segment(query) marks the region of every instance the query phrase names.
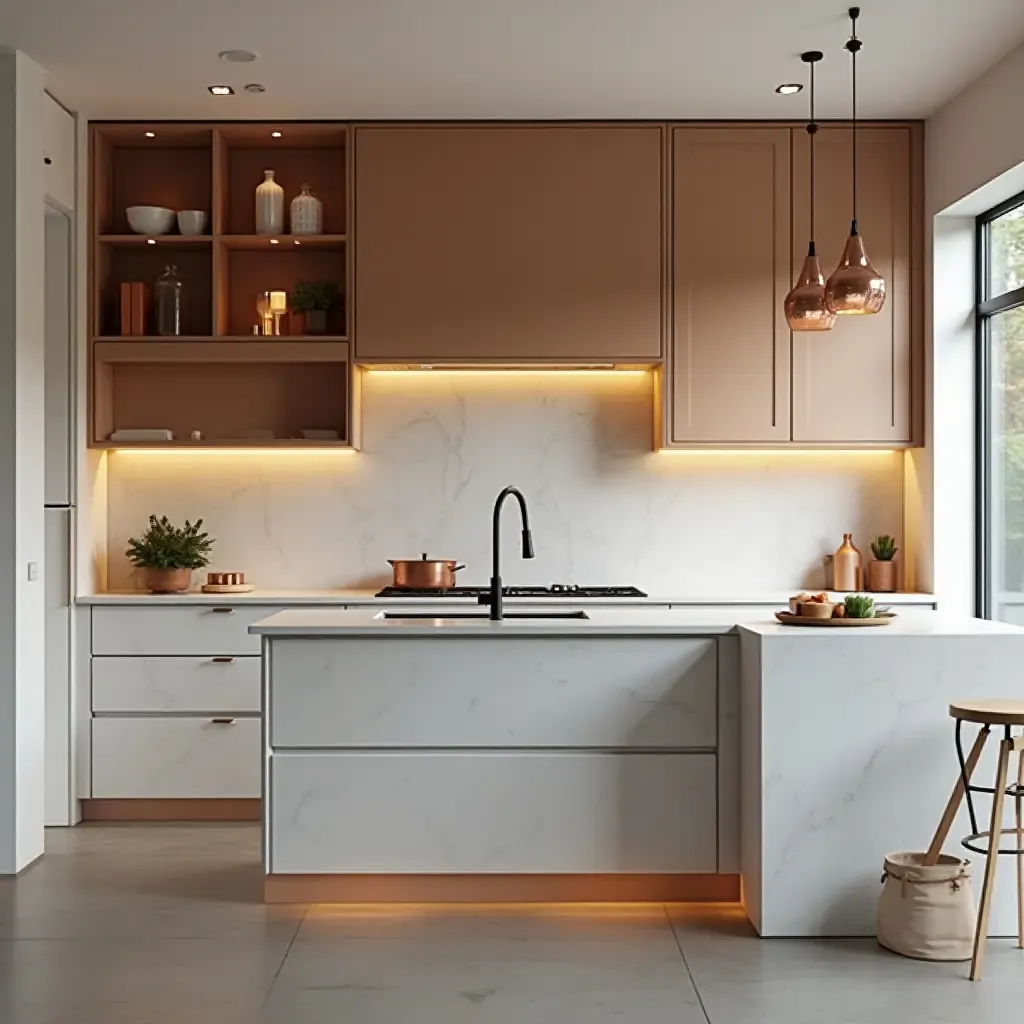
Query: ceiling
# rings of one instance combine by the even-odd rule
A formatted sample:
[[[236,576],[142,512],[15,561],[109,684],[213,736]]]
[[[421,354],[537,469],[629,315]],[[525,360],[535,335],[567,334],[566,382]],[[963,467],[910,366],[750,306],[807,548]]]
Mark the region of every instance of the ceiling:
[[[841,47],[849,32],[845,5],[831,0],[0,0],[0,44],[22,49],[50,71],[50,90],[67,105],[91,118],[195,119],[360,118],[803,118],[807,94],[782,98],[773,92],[777,83],[805,79],[799,51],[818,47],[827,55],[820,71],[820,117],[841,117],[848,111],[848,59]],[[1012,0],[878,0],[862,8],[861,109],[866,117],[925,117],[1024,39],[1024,1]],[[267,86],[266,94],[213,98],[204,86],[222,81],[240,87],[254,80]],[[226,64],[216,54],[226,48],[247,48],[261,54],[254,64]]]

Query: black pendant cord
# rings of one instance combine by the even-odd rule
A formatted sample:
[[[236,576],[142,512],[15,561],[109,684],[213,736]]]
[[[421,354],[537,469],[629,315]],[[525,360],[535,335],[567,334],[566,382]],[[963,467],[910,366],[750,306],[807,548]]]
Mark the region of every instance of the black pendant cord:
[[[816,239],[815,221],[815,137],[818,127],[815,121],[815,61],[810,62],[810,122],[807,129],[809,137],[810,193],[810,230],[809,255],[816,255],[815,237]]]
[[[857,162],[857,122],[858,118],[857,101],[858,94],[857,85],[857,55],[862,45],[856,34],[856,25],[860,12],[860,8],[854,7],[849,9],[852,27],[851,36],[845,47],[851,53],[852,115],[851,127],[852,157],[852,199],[853,203],[851,231],[852,236],[858,234],[858,185]]]

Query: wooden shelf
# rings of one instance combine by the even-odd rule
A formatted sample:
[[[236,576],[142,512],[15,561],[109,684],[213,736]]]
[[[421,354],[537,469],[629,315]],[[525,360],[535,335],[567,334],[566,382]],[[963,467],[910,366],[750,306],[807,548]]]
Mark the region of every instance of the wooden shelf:
[[[357,451],[355,447],[346,440],[309,440],[299,439],[271,439],[267,440],[245,439],[210,439],[198,441],[184,440],[177,440],[169,442],[97,442],[91,447],[101,450],[178,450],[183,451],[209,449],[243,449],[256,450],[271,449]]]
[[[352,363],[346,302],[328,318],[326,335],[252,336],[258,295],[267,290],[292,292],[298,280],[334,281],[345,297],[349,273],[349,126],[341,123],[280,124],[248,123],[226,124],[93,124],[90,130],[91,211],[89,428],[91,446],[100,449],[304,448],[347,450],[357,445],[361,371]],[[184,287],[181,336],[121,336],[120,284],[140,280],[152,289],[168,264],[176,265]],[[255,235],[254,193],[267,168],[273,168],[287,203],[307,182],[323,204],[324,235]],[[209,211],[210,235],[139,235],[128,228],[126,207],[141,204]],[[195,429],[211,440],[115,444],[107,439],[117,428],[165,427],[186,440]],[[301,429],[336,429],[339,441],[306,441],[296,436]],[[249,440],[235,436],[252,430],[273,430],[273,440]],[[155,327],[151,310],[145,330]]]
[[[307,248],[330,249],[340,249],[347,243],[346,234],[294,235],[287,234],[274,236],[243,234],[241,235],[220,235],[218,241],[229,250],[270,250],[277,248],[300,246]]]
[[[158,248],[165,247],[202,249],[210,247],[213,240],[211,236],[205,235],[190,236],[174,235],[113,234],[105,234],[98,237],[99,244],[118,247],[132,248],[148,245],[153,245]]]

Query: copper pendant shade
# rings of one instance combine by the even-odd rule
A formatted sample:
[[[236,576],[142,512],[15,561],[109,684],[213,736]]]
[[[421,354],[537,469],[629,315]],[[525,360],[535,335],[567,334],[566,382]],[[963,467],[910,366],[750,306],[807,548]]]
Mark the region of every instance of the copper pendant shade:
[[[853,213],[850,233],[840,261],[825,285],[825,299],[829,309],[839,315],[863,315],[878,313],[884,305],[886,290],[885,280],[870,263],[858,228],[857,211],[857,88],[856,66],[857,55],[862,45],[856,34],[856,24],[861,8],[851,7],[849,11],[852,27],[851,37],[845,47],[851,55],[852,77],[852,117],[851,121],[852,139]]]
[[[810,120],[807,126],[810,149],[810,238],[807,255],[795,284],[784,300],[784,312],[790,329],[795,332],[831,330],[836,315],[827,307],[825,297],[825,281],[816,252],[814,237],[815,209],[814,186],[814,142],[818,127],[814,118],[814,66],[824,57],[820,51],[808,51],[800,55],[801,59],[810,65]]]

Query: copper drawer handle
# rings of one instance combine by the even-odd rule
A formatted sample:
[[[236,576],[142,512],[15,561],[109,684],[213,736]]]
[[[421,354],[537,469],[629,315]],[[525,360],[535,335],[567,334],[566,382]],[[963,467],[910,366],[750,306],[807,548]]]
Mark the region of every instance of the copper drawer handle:
[[[236,720],[233,718],[213,718],[210,720],[211,724],[220,725],[226,725],[224,726],[234,725]]]
[[[211,659],[213,663],[222,664],[234,664],[237,658],[230,656],[218,656]]]
[[[215,607],[210,610],[214,613],[227,614],[234,614],[235,609],[231,607]]]

